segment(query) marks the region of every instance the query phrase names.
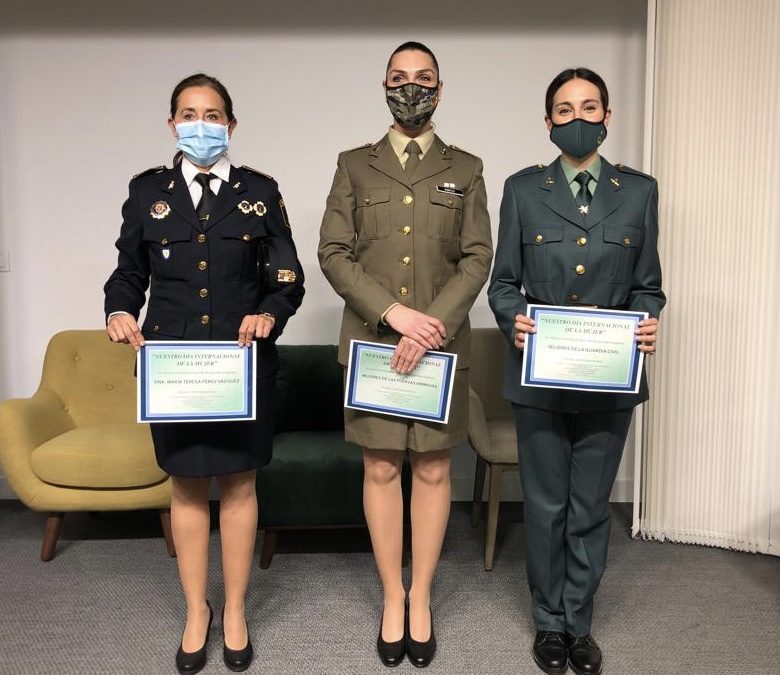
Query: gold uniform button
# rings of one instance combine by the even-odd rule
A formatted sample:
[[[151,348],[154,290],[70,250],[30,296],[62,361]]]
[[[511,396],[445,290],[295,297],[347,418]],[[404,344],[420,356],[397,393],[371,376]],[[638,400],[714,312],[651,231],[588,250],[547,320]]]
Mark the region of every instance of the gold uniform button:
[[[366,205],[370,205],[371,201],[371,199],[369,198],[364,198],[364,204]]]
[[[209,324],[210,320],[210,319],[209,315],[205,315],[205,314],[201,316],[200,320],[201,324],[205,325]]]
[[[576,294],[572,294],[569,298],[571,302],[576,302],[579,300],[579,296]]]
[[[199,291],[199,295],[201,298],[205,298],[207,297],[209,293],[208,289],[204,288],[201,288]]]
[[[408,256],[404,256],[401,261],[402,264],[406,266],[410,264],[411,262],[411,258]]]
[[[581,275],[585,274],[585,267],[580,264],[575,267],[575,271],[577,275]]]
[[[577,239],[577,244],[580,246],[585,246],[587,243],[587,238],[583,236]]]
[[[412,229],[409,225],[407,225],[401,228],[402,235],[408,235],[411,233]]]
[[[168,244],[169,240],[166,238],[162,238],[160,242],[163,246]]]
[[[242,239],[247,242],[251,240],[251,235],[247,233],[242,236]]]
[[[537,234],[535,238],[535,242],[538,244],[543,242],[544,238],[541,234]]]
[[[407,296],[409,292],[407,287],[403,286],[399,289],[401,296]]]
[[[411,195],[405,195],[402,200],[404,204],[408,205],[412,203],[413,201],[413,196]]]
[[[202,260],[198,264],[198,269],[202,271],[206,269],[208,265],[207,262]]]
[[[624,245],[626,246],[630,246],[631,242],[631,240],[629,237],[625,237],[623,241]]]
[[[206,235],[201,233],[197,235],[197,241],[200,243],[204,243],[206,240]]]

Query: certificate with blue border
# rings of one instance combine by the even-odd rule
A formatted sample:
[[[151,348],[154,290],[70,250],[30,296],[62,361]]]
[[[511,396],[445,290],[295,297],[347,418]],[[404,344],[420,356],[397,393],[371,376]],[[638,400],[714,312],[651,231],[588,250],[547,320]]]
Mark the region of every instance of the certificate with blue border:
[[[418,420],[447,423],[449,414],[457,358],[456,354],[434,351],[427,351],[415,369],[410,374],[399,374],[391,368],[390,361],[396,346],[377,343],[351,340],[345,396],[345,407],[365,411]]]
[[[536,332],[527,335],[521,378],[522,386],[601,392],[638,393],[640,384],[644,354],[638,348],[635,332],[640,321],[649,317],[646,312],[540,305],[529,305],[527,314],[535,323]]]
[[[256,396],[256,343],[249,347],[240,347],[234,341],[147,341],[137,354],[137,422],[201,422],[255,420]]]

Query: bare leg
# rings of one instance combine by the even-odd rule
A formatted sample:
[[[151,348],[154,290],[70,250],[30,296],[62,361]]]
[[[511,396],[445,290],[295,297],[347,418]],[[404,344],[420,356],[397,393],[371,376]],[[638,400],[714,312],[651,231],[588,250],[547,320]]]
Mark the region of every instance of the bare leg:
[[[426,642],[430,637],[430,590],[440,553],[448,521],[450,508],[450,449],[423,453],[409,452],[412,469],[411,520],[412,528],[412,582],[409,594],[410,614],[410,635],[415,641]]]
[[[198,651],[202,646],[205,640],[209,616],[209,611],[206,602],[206,590],[208,567],[209,528],[210,522],[208,498],[209,478],[192,478],[172,477],[171,524],[181,582],[187,606],[187,618],[182,640],[182,649],[186,652]]]
[[[220,476],[216,478],[220,494],[220,530],[222,549],[222,560],[225,589],[225,603],[224,626],[225,641],[229,649],[241,650],[247,645],[248,635],[245,617],[245,596],[251,573],[254,548],[257,535],[258,510],[255,483],[255,470]]]
[[[368,526],[377,567],[383,585],[384,603],[382,638],[388,642],[396,642],[404,637],[404,611],[405,591],[402,580],[401,567],[403,540],[403,504],[401,486],[401,469],[404,453],[394,450],[374,450],[364,448],[364,479],[363,494],[364,512]]]

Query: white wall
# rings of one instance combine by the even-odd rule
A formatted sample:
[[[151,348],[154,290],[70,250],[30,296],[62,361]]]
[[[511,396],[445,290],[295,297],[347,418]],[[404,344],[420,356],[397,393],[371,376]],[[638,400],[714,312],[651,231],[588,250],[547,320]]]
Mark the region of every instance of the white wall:
[[[300,314],[290,322],[282,341],[290,343],[336,342],[341,303],[320,274],[316,259],[317,230],[339,150],[380,139],[390,121],[380,84],[389,52],[407,38],[424,41],[438,54],[445,94],[434,120],[443,139],[480,155],[484,159],[490,211],[496,233],[503,179],[523,166],[552,160],[557,152],[548,139],[542,120],[544,90],[554,75],[566,66],[587,65],[603,75],[611,89],[613,117],[604,153],[610,159],[641,167],[646,0],[562,0],[552,3],[506,1],[475,4],[458,0],[445,3],[395,2],[396,16],[389,18],[386,4],[353,1],[249,3],[226,15],[226,5],[195,1],[165,4],[141,0],[97,12],[88,0],[65,3],[43,0],[30,9],[23,0],[5,2],[0,35],[0,93],[3,113],[0,128],[0,251],[10,251],[11,272],[0,274],[0,398],[30,396],[37,386],[44,349],[51,334],[62,329],[103,326],[102,285],[113,267],[122,205],[132,173],[170,161],[175,145],[165,124],[170,89],[183,77],[201,69],[222,79],[232,94],[239,123],[232,143],[231,158],[273,174],[280,183],[307,278],[307,294]],[[453,470],[455,499],[468,499],[473,473],[473,452],[461,447]],[[630,500],[633,459],[630,446],[615,489],[620,500]],[[471,315],[475,326],[494,325],[483,291]],[[505,496],[517,496],[518,480],[508,476]]]

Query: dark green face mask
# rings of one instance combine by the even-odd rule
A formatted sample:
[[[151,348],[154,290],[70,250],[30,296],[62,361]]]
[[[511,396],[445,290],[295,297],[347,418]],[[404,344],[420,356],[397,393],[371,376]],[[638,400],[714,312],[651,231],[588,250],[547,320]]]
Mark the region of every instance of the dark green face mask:
[[[607,130],[603,120],[599,122],[591,122],[577,118],[567,123],[560,125],[553,124],[550,134],[550,139],[564,153],[577,159],[587,156],[596,150],[607,136]]]

